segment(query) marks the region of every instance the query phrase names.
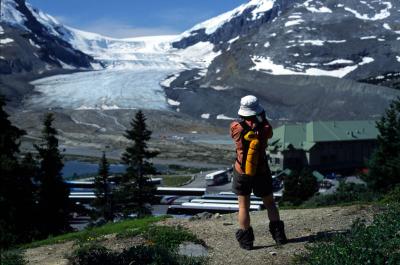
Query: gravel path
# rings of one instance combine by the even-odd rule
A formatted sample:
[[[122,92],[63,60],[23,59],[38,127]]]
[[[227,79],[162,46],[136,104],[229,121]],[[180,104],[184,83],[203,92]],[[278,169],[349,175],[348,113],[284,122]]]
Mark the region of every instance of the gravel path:
[[[301,253],[304,249],[306,243],[311,242],[316,238],[326,235],[327,236],[346,230],[358,218],[362,218],[368,221],[372,220],[372,208],[368,206],[351,206],[347,207],[341,207],[295,210],[281,210],[281,217],[285,222],[287,235],[289,239],[289,243],[280,247],[276,247],[267,229],[268,224],[265,211],[251,213],[252,224],[255,232],[256,239],[255,244],[255,250],[247,251],[240,249],[236,241],[234,234],[237,228],[236,219],[236,214],[221,215],[219,218],[214,217],[208,220],[198,220],[194,221],[175,219],[170,219],[162,222],[167,225],[179,225],[187,228],[205,242],[209,249],[210,264],[238,264],[242,265],[249,264],[289,264],[295,255]]]
[[[355,219],[361,218],[371,222],[374,210],[372,206],[350,206],[346,207],[335,207],[314,209],[286,210],[281,210],[281,217],[285,222],[287,235],[290,242],[282,247],[276,247],[267,229],[266,211],[255,212],[251,213],[252,224],[256,235],[255,250],[247,251],[240,249],[234,236],[237,227],[236,220],[236,214],[216,215],[212,218],[207,220],[168,219],[160,223],[161,225],[182,226],[190,230],[206,243],[209,248],[209,257],[210,264],[237,264],[244,265],[271,264],[278,265],[289,264],[295,255],[303,251],[306,244],[323,235],[331,235],[348,229]],[[70,254],[76,246],[72,241],[67,243],[39,247],[26,250],[25,255],[29,265],[67,265],[66,255]],[[140,237],[125,239],[116,238],[115,235],[109,235],[104,237],[103,245],[114,250],[120,250],[135,245],[145,243]]]

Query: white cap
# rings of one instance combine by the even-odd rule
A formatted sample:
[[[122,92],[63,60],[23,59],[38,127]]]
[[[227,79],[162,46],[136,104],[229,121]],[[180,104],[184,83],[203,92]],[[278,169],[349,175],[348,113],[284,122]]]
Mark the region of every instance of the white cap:
[[[261,113],[264,110],[262,106],[261,107],[258,100],[256,96],[250,95],[249,95],[242,98],[241,97],[240,107],[238,113],[241,116],[246,117],[250,116],[254,116]]]

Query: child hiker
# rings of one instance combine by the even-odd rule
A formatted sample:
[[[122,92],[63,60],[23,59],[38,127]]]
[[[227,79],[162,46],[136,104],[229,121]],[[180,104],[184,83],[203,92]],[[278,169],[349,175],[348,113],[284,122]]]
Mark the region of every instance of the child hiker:
[[[240,107],[238,112],[240,119],[233,122],[230,127],[231,134],[236,146],[236,159],[233,171],[232,190],[238,197],[239,209],[238,220],[240,229],[237,230],[236,237],[241,248],[249,250],[253,249],[254,235],[253,230],[250,224],[250,217],[249,213],[250,201],[250,194],[253,192],[255,196],[261,197],[268,213],[269,222],[269,230],[273,238],[277,244],[286,244],[287,240],[284,229],[284,223],[280,219],[279,212],[274,201],[272,187],[272,179],[265,153],[268,139],[273,135],[272,128],[267,119],[263,107],[259,104],[258,100],[255,96],[249,95],[241,98]]]

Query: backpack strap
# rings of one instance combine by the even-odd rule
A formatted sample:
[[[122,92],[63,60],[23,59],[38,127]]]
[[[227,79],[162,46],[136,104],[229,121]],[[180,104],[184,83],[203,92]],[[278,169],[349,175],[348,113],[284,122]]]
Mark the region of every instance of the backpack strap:
[[[239,122],[240,126],[244,129],[241,131],[240,138],[243,148],[243,154],[242,161],[239,161],[239,159],[237,157],[236,160],[239,164],[243,172],[245,172],[245,168],[247,156],[248,151],[250,143],[249,141],[244,140],[244,136],[250,131],[252,130],[250,126],[246,123],[244,119],[240,121]]]

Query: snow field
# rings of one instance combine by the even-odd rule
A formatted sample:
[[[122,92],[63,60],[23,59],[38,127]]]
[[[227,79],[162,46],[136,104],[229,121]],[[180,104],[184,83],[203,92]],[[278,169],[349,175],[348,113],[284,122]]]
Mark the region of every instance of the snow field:
[[[360,66],[370,63],[374,61],[374,59],[370,57],[364,57],[360,63],[353,65],[333,70],[325,70],[311,67],[300,72],[285,68],[285,66],[274,63],[270,57],[253,56],[251,59],[255,65],[249,70],[264,71],[274,75],[301,75],[324,76],[329,76],[342,78],[358,68]],[[337,61],[333,61],[327,64],[333,64],[344,63],[344,60],[339,60]],[[305,68],[301,66],[300,68]],[[348,63],[348,61],[345,62]]]

